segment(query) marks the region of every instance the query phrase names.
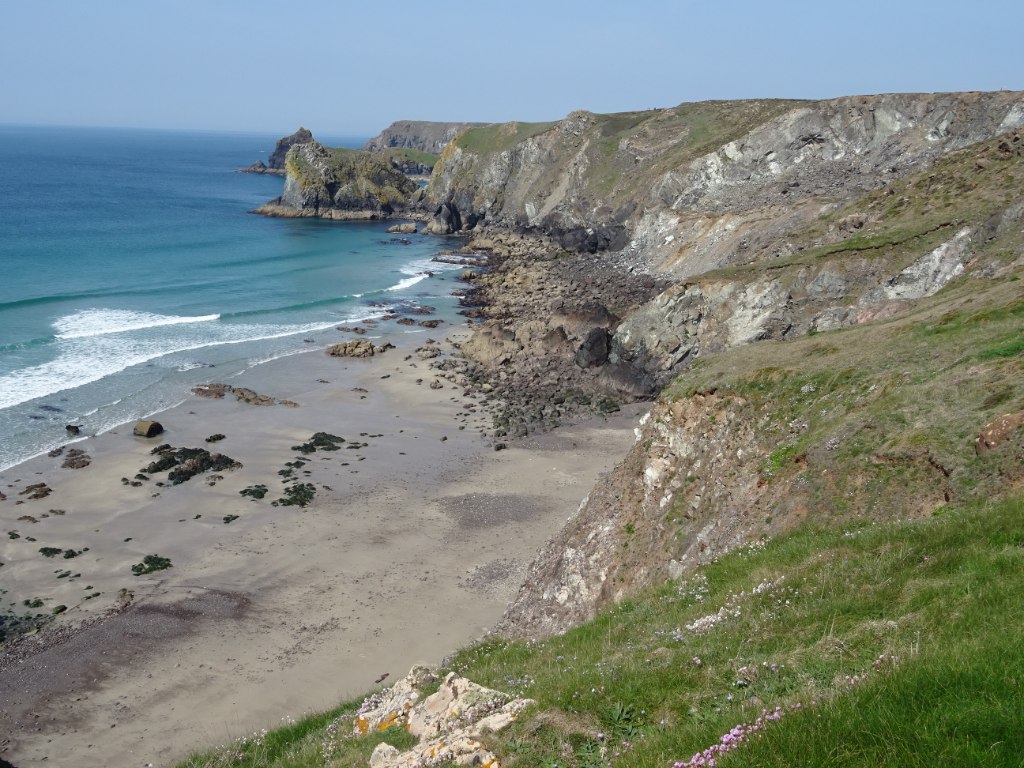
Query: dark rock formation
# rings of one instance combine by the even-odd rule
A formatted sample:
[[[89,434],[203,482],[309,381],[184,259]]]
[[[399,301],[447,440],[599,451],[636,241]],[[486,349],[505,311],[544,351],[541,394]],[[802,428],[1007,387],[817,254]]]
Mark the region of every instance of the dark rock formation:
[[[258,161],[249,166],[237,170],[243,173],[285,175],[285,160],[289,149],[296,144],[306,144],[314,141],[312,133],[301,126],[296,132],[278,140],[273,151],[268,159],[268,163]]]
[[[582,368],[590,368],[602,365],[608,360],[610,339],[608,331],[603,328],[593,328],[587,335],[578,349],[575,356],[575,363]]]
[[[291,147],[296,145],[312,143],[314,138],[311,132],[303,127],[301,127],[294,133],[278,140],[273,151],[268,160],[268,169],[284,171],[285,169],[286,158]]]

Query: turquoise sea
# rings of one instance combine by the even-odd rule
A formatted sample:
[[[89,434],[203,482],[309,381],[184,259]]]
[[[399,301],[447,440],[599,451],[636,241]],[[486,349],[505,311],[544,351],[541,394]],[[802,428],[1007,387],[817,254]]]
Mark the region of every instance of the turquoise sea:
[[[452,267],[430,262],[431,256],[452,243],[435,237],[413,236],[404,244],[386,233],[387,224],[268,219],[247,212],[281,193],[282,178],[236,173],[235,169],[266,158],[277,137],[269,135],[0,126],[0,460],[0,470],[69,441],[64,424],[83,424],[83,434],[93,434],[181,402],[196,383],[221,380],[272,359],[309,350],[311,337],[321,347],[342,338],[333,327],[421,304],[436,306],[440,317],[454,319]],[[358,147],[362,140],[324,138],[325,143]],[[403,332],[403,326],[389,326],[389,336]]]

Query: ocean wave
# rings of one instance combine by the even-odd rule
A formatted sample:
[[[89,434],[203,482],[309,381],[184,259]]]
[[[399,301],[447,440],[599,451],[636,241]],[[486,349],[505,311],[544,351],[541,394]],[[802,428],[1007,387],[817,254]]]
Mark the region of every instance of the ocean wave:
[[[429,275],[425,273],[420,273],[406,278],[400,281],[396,284],[389,287],[384,290],[391,292],[403,290],[407,289],[426,279]]]
[[[248,317],[252,317],[311,309],[339,304],[352,299],[360,298],[365,294],[346,294],[344,295],[278,307],[223,313],[220,318],[226,320]]]
[[[211,322],[220,318],[219,314],[196,316],[183,316],[163,315],[127,310],[99,309],[87,309],[59,318],[52,325],[57,332],[56,339],[67,340],[101,336],[159,327],[184,324]]]
[[[130,368],[172,354],[223,345],[232,345],[280,338],[332,328],[336,322],[298,325],[207,325],[199,324],[175,327],[173,336],[142,337],[130,333],[106,334],[59,339],[55,344],[58,356],[48,362],[10,372],[0,377],[0,410],[92,383]]]

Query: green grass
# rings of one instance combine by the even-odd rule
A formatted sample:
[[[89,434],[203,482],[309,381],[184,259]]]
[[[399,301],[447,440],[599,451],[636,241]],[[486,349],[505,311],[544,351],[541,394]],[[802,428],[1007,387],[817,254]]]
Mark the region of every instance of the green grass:
[[[508,731],[486,740],[508,766],[668,766],[708,747],[737,724],[752,722],[764,708],[784,707],[784,716],[762,735],[721,760],[722,766],[924,766],[956,764],[1016,767],[1024,747],[1024,565],[1024,499],[1018,496],[999,502],[944,509],[934,518],[906,523],[826,527],[808,525],[768,543],[745,547],[706,566],[686,581],[651,588],[564,635],[537,643],[490,640],[458,652],[445,665],[482,684],[533,698],[539,703]],[[400,728],[366,737],[348,736],[355,703],[257,738],[185,761],[182,768],[362,765],[382,738],[407,747],[409,737]]]
[[[469,128],[454,140],[453,144],[458,147],[477,154],[499,153],[509,149],[519,143],[548,130],[555,126],[557,122],[541,122],[537,123],[521,122],[510,122],[508,123]]]

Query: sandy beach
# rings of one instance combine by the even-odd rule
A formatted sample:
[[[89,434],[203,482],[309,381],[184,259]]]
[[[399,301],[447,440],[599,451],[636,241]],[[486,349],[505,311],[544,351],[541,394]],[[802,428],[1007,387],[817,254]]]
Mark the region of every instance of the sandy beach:
[[[432,663],[480,635],[499,618],[536,550],[572,515],[596,478],[626,453],[642,404],[609,417],[514,442],[500,452],[479,431],[490,423],[480,397],[441,377],[413,353],[426,334],[402,334],[389,325],[380,334],[399,346],[370,360],[331,358],[319,350],[266,363],[227,383],[298,403],[299,407],[251,405],[237,400],[194,397],[158,416],[168,431],[155,439],[133,437],[130,424],[74,444],[92,463],[78,470],[60,467],[66,457],[40,457],[0,474],[0,554],[3,600],[18,606],[38,598],[42,614],[66,605],[56,624],[94,621],[90,627],[26,658],[10,657],[0,668],[0,757],[17,766],[137,766],[170,764],[191,752],[335,704],[402,676],[414,662]],[[134,481],[158,443],[220,451],[243,466],[199,475],[180,485],[155,486],[166,474]],[[345,438],[340,450],[307,454],[294,478],[317,489],[309,507],[271,505],[288,483],[278,474],[299,456],[292,448],[320,430]],[[135,576],[131,567],[153,554],[170,559],[172,568]],[[25,487],[42,482],[52,490],[46,498],[29,499]],[[269,490],[263,500],[241,495],[239,491],[262,484]],[[50,558],[39,552],[45,546],[62,551]],[[204,439],[219,432],[225,439],[209,445]]]

